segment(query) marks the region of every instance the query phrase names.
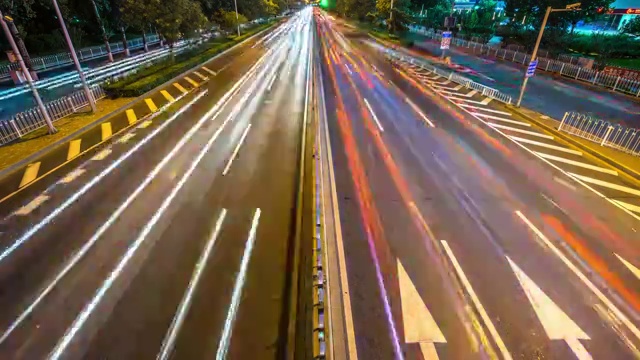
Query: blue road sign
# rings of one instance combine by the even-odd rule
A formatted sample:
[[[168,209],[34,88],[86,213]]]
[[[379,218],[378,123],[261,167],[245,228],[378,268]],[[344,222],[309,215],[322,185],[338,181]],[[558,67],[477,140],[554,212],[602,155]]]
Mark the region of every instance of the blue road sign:
[[[447,49],[449,49],[451,41],[452,36],[452,32],[450,31],[446,31],[442,33],[441,48],[442,50]]]
[[[528,66],[526,73],[526,77],[531,77],[534,75],[538,62],[537,58],[536,60],[531,61]]]

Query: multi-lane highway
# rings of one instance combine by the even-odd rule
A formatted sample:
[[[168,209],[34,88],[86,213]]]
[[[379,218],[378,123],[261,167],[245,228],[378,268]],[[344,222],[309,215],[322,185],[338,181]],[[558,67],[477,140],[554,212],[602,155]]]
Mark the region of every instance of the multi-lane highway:
[[[311,288],[299,280],[310,255],[311,236],[301,229],[301,216],[312,215],[312,187],[302,180],[315,159],[324,254],[320,259],[327,267],[319,281],[329,281],[324,322],[330,325],[327,352],[334,359],[632,359],[640,357],[640,251],[638,245],[640,190],[612,171],[473,91],[432,74],[319,11],[306,8],[282,24],[252,38],[209,63],[210,80],[154,117],[0,202],[0,357],[15,359],[66,358],[147,359],[267,359],[304,358],[304,351],[291,355],[292,341],[311,348],[309,341],[292,338],[311,311],[300,299],[311,299]]]
[[[280,25],[245,42],[213,62],[211,80],[161,114],[115,139],[111,144],[44,179],[1,204],[2,224],[0,263],[0,357],[9,359],[78,358],[101,359],[196,359],[200,358],[271,359],[284,358],[295,304],[291,298],[297,212],[300,193],[300,160],[310,101],[311,66],[310,56],[314,33],[310,8],[297,14]]]
[[[329,255],[330,305],[341,310],[330,314],[335,318],[342,316],[332,350],[349,359],[632,359],[640,357],[640,274],[640,252],[638,245],[640,226],[637,215],[618,202],[635,203],[640,192],[615,174],[503,109],[494,106],[480,94],[397,59],[362,35],[325,14],[317,13],[322,84],[326,113],[320,126],[324,203]]]

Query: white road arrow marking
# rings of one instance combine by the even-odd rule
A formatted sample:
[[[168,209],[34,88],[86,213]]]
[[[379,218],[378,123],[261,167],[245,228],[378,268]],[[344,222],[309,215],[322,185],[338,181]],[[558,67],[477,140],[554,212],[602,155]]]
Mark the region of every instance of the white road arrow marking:
[[[532,306],[548,337],[552,340],[564,340],[579,360],[588,360],[592,358],[579,340],[589,340],[590,338],[574,321],[555,304],[551,298],[543,292],[537,284],[530,278],[508,257],[507,258],[509,263]]]
[[[446,343],[444,336],[432,316],[399,259],[397,263],[402,312],[405,338],[406,343],[418,343],[425,360],[434,360],[438,358],[434,343]]]
[[[640,278],[640,269],[635,266],[617,254],[614,255],[632,272],[639,280]]]

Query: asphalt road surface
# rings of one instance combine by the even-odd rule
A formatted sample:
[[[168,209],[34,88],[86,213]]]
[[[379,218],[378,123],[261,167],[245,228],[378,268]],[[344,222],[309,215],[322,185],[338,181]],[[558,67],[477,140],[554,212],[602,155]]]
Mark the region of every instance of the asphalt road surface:
[[[308,105],[305,89],[309,81],[309,56],[312,36],[311,13],[308,9],[217,59],[216,75],[199,91],[187,97],[150,122],[146,122],[84,160],[71,172],[56,174],[1,206],[5,232],[1,234],[0,273],[0,357],[7,359],[80,358],[99,359],[205,359],[280,359],[285,352],[291,265],[289,247],[291,241],[298,184],[303,113]],[[41,203],[32,203],[42,191],[46,194]]]
[[[539,71],[534,77],[529,80],[522,105],[526,107],[560,120],[566,111],[574,111],[591,114],[596,117],[614,122],[623,123],[629,126],[638,127],[638,115],[640,115],[640,104],[621,94],[612,92],[602,88],[591,88],[569,80],[558,80],[549,74]],[[446,54],[450,56],[453,64],[460,65],[469,70],[462,74],[473,80],[512,96],[517,101],[525,70],[521,64],[474,56],[459,50],[454,47]],[[420,42],[420,47],[437,56],[441,54],[438,43],[430,41]],[[415,35],[424,40],[423,36]]]
[[[330,247],[343,252],[344,264],[335,258],[337,271],[330,276],[339,293],[329,297],[342,306],[341,335],[334,349],[350,359],[633,359],[639,357],[640,252],[637,246],[639,226],[637,218],[566,175],[572,165],[596,173],[603,171],[580,161],[552,163],[524,147],[525,141],[501,136],[496,127],[481,120],[493,116],[513,127],[522,120],[504,116],[475,94],[460,95],[462,90],[445,81],[428,87],[410,67],[391,61],[364,36],[353,32],[320,12],[317,16],[323,87],[327,113],[324,122],[330,144],[320,156],[331,158],[335,183],[324,187],[334,190],[339,220]],[[557,147],[552,151],[567,152]]]

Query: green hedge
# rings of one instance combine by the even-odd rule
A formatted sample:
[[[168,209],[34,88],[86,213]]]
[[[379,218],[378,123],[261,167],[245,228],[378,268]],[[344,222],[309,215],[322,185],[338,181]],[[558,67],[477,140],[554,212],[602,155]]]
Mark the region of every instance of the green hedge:
[[[215,55],[227,49],[258,32],[272,25],[273,21],[256,27],[249,30],[240,36],[230,36],[224,39],[212,39],[194,49],[188,50],[174,56],[169,56],[165,59],[149,67],[118,81],[105,85],[104,88],[109,96],[113,98],[122,97],[137,97],[165,83],[173,78],[198,65],[205,62]]]

